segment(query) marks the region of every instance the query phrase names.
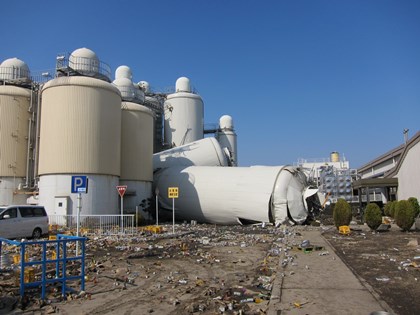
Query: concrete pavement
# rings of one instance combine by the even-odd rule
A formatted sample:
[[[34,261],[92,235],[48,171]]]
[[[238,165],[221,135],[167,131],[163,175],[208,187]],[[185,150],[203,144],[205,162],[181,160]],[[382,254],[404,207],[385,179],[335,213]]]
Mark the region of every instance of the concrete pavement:
[[[274,283],[268,313],[269,315],[332,314],[370,314],[376,311],[386,311],[394,315],[392,310],[372,289],[367,283],[357,277],[336,254],[328,242],[321,236],[322,228],[305,226],[285,227],[286,236],[283,240],[283,248]],[[310,250],[304,251],[297,248],[305,240],[309,240],[311,246],[318,246],[324,248],[321,250]]]

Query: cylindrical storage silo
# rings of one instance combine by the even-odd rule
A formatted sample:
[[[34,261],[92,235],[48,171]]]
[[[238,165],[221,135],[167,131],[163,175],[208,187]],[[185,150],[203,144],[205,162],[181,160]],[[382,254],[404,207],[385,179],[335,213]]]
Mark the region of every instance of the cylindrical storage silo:
[[[182,146],[157,153],[153,155],[153,169],[156,170],[164,168],[168,168],[174,166],[227,166],[228,164],[227,157],[217,140],[211,137],[209,137],[199,140],[198,140]]]
[[[217,224],[239,224],[254,222],[272,222],[276,224],[281,224],[287,222],[302,223],[306,220],[308,213],[303,197],[306,187],[306,179],[303,173],[295,168],[287,166],[269,167],[260,166],[248,167],[221,167],[192,166],[188,167],[173,167],[161,170],[155,174],[154,183],[161,193],[160,198],[161,208],[171,211],[172,207],[172,199],[168,199],[168,187],[178,187],[178,197],[175,201],[175,214],[177,219],[192,220]]]
[[[225,115],[220,118],[219,123],[219,129],[216,136],[222,148],[226,148],[228,150],[230,157],[230,166],[238,166],[237,149],[237,136],[234,130],[233,120],[231,116]]]
[[[31,116],[29,110],[30,104],[31,90],[15,86],[5,85],[1,85],[0,88],[0,205],[21,204],[25,204],[27,196],[23,194],[14,194],[20,185],[24,185],[27,170],[28,134]]]
[[[331,152],[330,156],[331,162],[339,162],[340,160],[339,153],[335,151],[333,152]]]
[[[42,89],[39,160],[38,173],[40,177],[39,184],[39,203],[45,206],[49,214],[76,214],[77,208],[76,194],[71,194],[71,178],[75,175],[86,175],[88,179],[88,192],[82,194],[82,208],[83,214],[119,214],[118,194],[116,188],[119,183],[120,167],[121,125],[121,96],[119,90],[108,82],[88,77],[75,77],[60,77],[46,83]]]
[[[127,185],[127,191],[124,197],[124,209],[129,212],[133,213],[138,205],[141,211],[148,206],[147,202],[152,196],[153,168],[153,112],[144,106],[129,102],[122,102],[121,109],[122,107],[121,153],[121,168],[120,185]],[[143,217],[147,214],[141,213]]]
[[[200,96],[191,92],[189,79],[181,76],[176,83],[176,92],[168,95],[164,105],[164,111],[165,127],[164,125],[165,142],[172,147],[179,146],[204,138],[204,107],[203,102]]]

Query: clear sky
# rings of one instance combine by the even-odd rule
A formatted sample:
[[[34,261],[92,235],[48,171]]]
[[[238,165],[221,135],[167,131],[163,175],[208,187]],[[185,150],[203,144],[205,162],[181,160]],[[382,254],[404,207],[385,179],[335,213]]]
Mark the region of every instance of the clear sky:
[[[286,1],[240,0],[95,1],[84,0],[60,1],[45,0],[41,1],[1,1],[0,60],[16,57],[25,61],[33,72],[54,68],[56,55],[83,47],[91,48],[102,61],[110,65],[113,73],[118,66],[127,64],[133,71],[133,81],[147,80],[156,91],[172,87],[179,76],[187,76],[204,100],[205,110],[205,123],[217,123],[221,115],[227,114],[233,117],[238,139],[238,157],[240,166],[292,164],[299,158],[318,158],[329,157],[331,151],[338,151],[350,161],[350,166],[356,168],[403,143],[403,129],[408,127],[410,137],[420,129],[420,1],[390,0],[294,0]]]

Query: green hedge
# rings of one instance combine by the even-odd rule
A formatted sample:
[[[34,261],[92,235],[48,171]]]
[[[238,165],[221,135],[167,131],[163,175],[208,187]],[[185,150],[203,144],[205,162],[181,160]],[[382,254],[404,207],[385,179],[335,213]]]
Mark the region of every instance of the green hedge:
[[[394,216],[396,201],[388,201],[385,205],[384,210],[384,214],[387,216],[394,217]]]
[[[407,200],[401,200],[396,203],[394,216],[395,222],[403,231],[407,231],[411,228],[414,223],[415,219],[415,213],[416,211],[412,203]]]
[[[373,230],[375,230],[381,225],[382,221],[382,215],[380,207],[377,204],[373,203],[369,203],[366,207],[364,217],[364,219],[368,226]]]
[[[338,228],[339,226],[348,225],[350,224],[352,217],[352,213],[350,204],[344,199],[339,198],[335,205],[333,211],[333,217],[335,226]]]
[[[414,208],[415,213],[415,217],[417,217],[420,213],[420,206],[417,198],[413,197],[411,197],[407,200],[411,203]]]

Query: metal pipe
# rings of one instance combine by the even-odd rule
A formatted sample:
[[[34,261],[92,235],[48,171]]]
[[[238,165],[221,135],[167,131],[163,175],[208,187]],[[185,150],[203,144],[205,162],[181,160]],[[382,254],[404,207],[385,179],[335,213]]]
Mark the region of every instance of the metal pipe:
[[[29,163],[30,157],[30,152],[31,138],[32,120],[33,119],[29,118],[28,123],[28,140],[27,147],[26,166],[26,176],[25,187],[26,189],[29,185],[29,173],[30,175],[29,167],[30,161]]]
[[[34,157],[34,168],[33,179],[35,180],[37,177],[38,170],[39,152],[39,138],[40,126],[41,106],[41,92],[43,85],[42,83],[41,85],[39,85],[37,93],[38,93],[37,97],[36,124],[35,144]]]

